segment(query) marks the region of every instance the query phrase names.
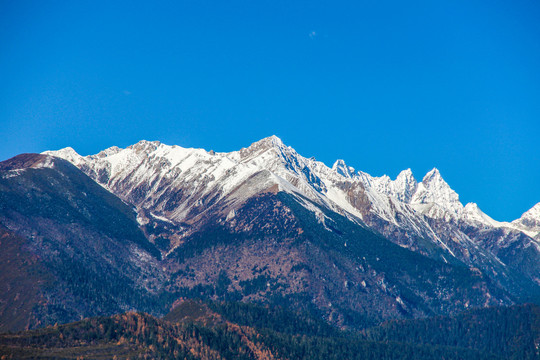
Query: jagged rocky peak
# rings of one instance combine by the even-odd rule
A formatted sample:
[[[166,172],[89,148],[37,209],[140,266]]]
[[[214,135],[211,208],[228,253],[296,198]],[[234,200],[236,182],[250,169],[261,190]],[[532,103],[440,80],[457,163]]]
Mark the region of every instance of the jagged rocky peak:
[[[538,203],[527,211],[518,219],[513,221],[512,223],[533,230],[540,231],[540,203]]]
[[[290,170],[296,171],[305,167],[307,160],[301,156],[291,147],[285,145],[279,137],[272,135],[272,136],[265,138],[253,143],[249,147],[244,148],[237,152],[229,153],[229,157],[245,163],[249,162],[253,162],[269,170],[276,170],[276,166],[279,164],[283,165]]]
[[[459,200],[459,196],[445,181],[442,177],[438,169],[434,168],[425,175],[422,181],[418,186],[417,190],[411,200],[412,204],[422,205],[435,204],[441,209],[447,211],[457,214],[463,209],[463,206]]]
[[[409,183],[413,182],[416,183],[416,179],[414,177],[411,169],[409,167],[408,169],[401,171],[398,175],[396,179],[396,181],[402,182]]]
[[[267,137],[257,141],[251,144],[248,148],[260,148],[264,149],[279,148],[286,147],[283,142],[280,138],[274,135]]]
[[[477,203],[471,202],[466,204],[463,210],[466,213],[476,213],[480,211],[479,207],[478,207]]]
[[[66,147],[56,151],[59,153],[64,155],[79,156],[79,154],[71,147]]]
[[[128,147],[128,149],[132,149],[138,152],[149,152],[154,151],[162,144],[158,141],[152,141],[142,140],[137,143]]]
[[[428,172],[424,177],[422,181],[424,183],[438,182],[444,182],[440,173],[438,169],[436,168],[434,168]]]
[[[260,140],[260,142],[270,142],[272,145],[280,147],[285,145],[284,144],[280,138],[275,135],[272,135],[268,137]]]
[[[395,181],[392,182],[392,189],[396,197],[401,201],[406,203],[410,202],[417,189],[418,185],[417,181],[414,177],[411,169],[410,168],[400,172]]]
[[[55,152],[61,155],[66,157],[70,157],[75,158],[81,156],[71,147],[65,147]],[[47,153],[49,153],[48,151]]]
[[[97,154],[96,155],[97,158],[104,158],[118,153],[124,149],[122,149],[116,146],[113,146],[104,150],[103,150]]]
[[[352,178],[354,175],[355,170],[354,168],[347,165],[346,164],[344,160],[338,158],[332,167],[332,170],[337,173],[347,178]]]
[[[486,225],[494,227],[499,227],[500,223],[490,217],[482,211],[476,203],[471,202],[466,204],[461,213],[462,219],[469,221],[472,221]]]
[[[275,150],[276,153],[279,153],[286,149],[292,149],[285,146],[281,139],[274,135],[267,137],[253,143],[247,148],[242,148],[238,153],[241,160],[249,159],[253,158],[270,150]]]
[[[454,202],[458,201],[459,203],[459,198],[456,192],[450,188],[450,187],[443,178],[440,173],[438,169],[434,168],[425,175],[421,183],[434,194],[445,195],[446,200]]]
[[[523,214],[521,218],[528,218],[533,219],[540,220],[540,202],[539,202],[526,212]]]
[[[255,147],[268,150],[270,149],[277,150],[283,150],[285,149],[294,150],[290,147],[286,146],[280,138],[274,135],[267,137],[260,140],[252,144],[249,148]]]
[[[468,202],[464,207],[462,211],[463,216],[467,217],[469,219],[474,219],[476,220],[481,218],[482,217],[487,216],[479,207],[477,203],[472,202]]]
[[[56,151],[46,151],[41,154],[45,155],[49,155],[52,156],[59,157],[68,161],[77,166],[78,165],[83,161],[83,157],[76,152],[72,147],[66,147]]]
[[[324,192],[326,189],[324,183],[314,170],[318,165],[316,162],[305,158],[299,154],[291,147],[284,144],[281,139],[274,135],[258,141],[252,144],[248,147],[236,152],[228,153],[227,157],[237,162],[267,170],[281,178],[300,191],[304,196],[313,197],[313,192]]]

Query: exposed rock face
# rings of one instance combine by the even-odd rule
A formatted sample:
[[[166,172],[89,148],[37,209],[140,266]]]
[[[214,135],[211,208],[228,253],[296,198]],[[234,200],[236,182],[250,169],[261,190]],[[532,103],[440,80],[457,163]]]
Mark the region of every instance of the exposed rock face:
[[[530,236],[535,238],[536,240],[540,240],[540,203],[538,203],[529,210],[522,215],[522,217],[512,222],[512,225],[516,226],[519,230],[523,231]]]
[[[365,326],[384,319],[399,317],[415,317],[441,313],[452,313],[469,306],[481,306],[510,303],[511,299],[480,272],[430,259],[398,246],[342,216],[311,204],[313,210],[308,210],[289,194],[282,192],[278,194],[263,194],[249,200],[228,220],[217,219],[186,239],[186,243],[167,256],[174,275],[169,290],[189,297],[204,294],[245,301],[275,302],[306,310],[313,306],[332,322],[344,326]],[[222,284],[217,289],[214,284]]]
[[[521,232],[525,235],[511,238],[519,243],[518,248],[528,248],[525,262],[540,263],[540,246],[535,238],[539,216],[534,207],[520,219],[510,223],[497,222],[485,214],[474,204],[462,205],[456,192],[446,183],[437,169],[429,171],[420,183],[416,181],[410,169],[402,171],[394,181],[387,176],[375,177],[355,170],[340,159],[330,168],[312,158],[304,158],[274,135],[239,151],[228,153],[209,153],[200,149],[189,149],[144,141],[125,149],[111,148],[93,156],[80,157],[70,149],[48,153],[65,157],[118,196],[136,206],[141,217],[151,214],[164,217],[176,225],[191,225],[184,228],[184,235],[177,231],[170,234],[170,251],[181,242],[181,238],[197,230],[192,225],[200,223],[201,218],[210,214],[225,216],[264,189],[273,186],[296,197],[309,199],[312,203],[343,215],[380,233],[395,243],[427,256],[445,261],[464,263],[501,276],[497,281],[509,282],[513,276],[506,271],[521,273],[530,279],[536,279],[531,273],[540,272],[540,268],[530,270],[530,264],[522,266],[514,260],[508,271],[503,266],[508,265],[497,256],[492,244],[483,242],[478,230],[506,229]],[[503,236],[496,243],[499,248],[504,249],[511,237]]]
[[[143,141],[124,149],[113,147],[91,156],[81,156],[70,148],[38,155],[25,155],[0,164],[0,224],[25,241],[28,249],[54,278],[54,292],[41,291],[55,305],[33,315],[43,323],[70,320],[83,316],[135,309],[161,314],[179,297],[196,297],[279,303],[319,313],[328,320],[341,326],[362,327],[384,319],[453,313],[472,306],[499,305],[533,299],[539,294],[539,245],[531,235],[535,211],[523,221],[510,224],[495,222],[473,204],[464,205],[435,168],[419,184],[407,169],[394,180],[355,171],[340,160],[331,168],[316,160],[305,158],[273,136],[232,153],[219,153]]]
[[[162,237],[168,238],[169,247],[161,247],[164,255],[182,242],[182,238],[197,230],[197,225],[204,216],[225,216],[243,204],[248,199],[273,186],[278,190],[300,197],[343,215],[380,233],[395,243],[428,256],[451,262],[455,260],[490,272],[501,265],[501,260],[492,249],[492,245],[482,243],[482,237],[475,238],[476,230],[505,228],[524,233],[524,237],[519,237],[520,248],[530,248],[535,262],[540,264],[540,246],[535,238],[540,228],[540,205],[534,208],[512,223],[499,223],[485,214],[474,204],[462,205],[456,192],[446,183],[437,169],[432,169],[418,184],[410,169],[401,172],[395,181],[386,176],[374,177],[362,172],[356,172],[342,160],[338,160],[331,169],[313,159],[304,158],[273,135],[239,151],[228,153],[212,153],[199,149],[186,149],[176,146],[169,146],[155,142],[142,141],[125,149],[114,147],[103,151],[96,155],[83,157],[78,155],[70,148],[47,153],[67,159],[109,190],[127,202],[136,206],[140,221],[147,225],[146,233],[157,237],[147,228],[160,218],[172,222]],[[502,236],[497,244],[504,249],[506,237]],[[520,264],[513,262],[512,271],[520,272]]]

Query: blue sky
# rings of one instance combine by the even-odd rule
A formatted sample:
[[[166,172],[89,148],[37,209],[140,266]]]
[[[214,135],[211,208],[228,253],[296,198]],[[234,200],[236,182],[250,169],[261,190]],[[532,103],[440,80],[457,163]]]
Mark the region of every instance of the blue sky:
[[[418,179],[435,166],[465,202],[473,201],[496,220],[513,220],[540,200],[540,4],[536,1],[322,1],[170,1],[150,2],[0,0],[0,160],[19,154],[71,146],[83,155],[114,145],[124,147],[143,139],[220,151],[236,150],[273,133],[305,156],[313,156],[329,165],[341,157],[350,165],[374,175],[387,174],[393,178],[403,169],[411,168]]]

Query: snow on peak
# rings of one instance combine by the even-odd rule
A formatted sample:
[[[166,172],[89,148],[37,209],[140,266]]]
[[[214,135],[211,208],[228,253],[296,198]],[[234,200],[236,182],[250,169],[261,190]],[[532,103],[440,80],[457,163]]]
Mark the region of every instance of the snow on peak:
[[[401,171],[398,175],[396,179],[396,180],[401,179],[411,179],[415,181],[412,171],[409,167],[408,169],[404,170]]]
[[[365,173],[361,172],[358,173],[358,177],[367,188],[374,189],[376,192],[395,198],[401,202],[409,203],[417,188],[417,182],[412,174],[412,170],[408,169],[400,173],[394,181],[389,176],[385,175],[378,177],[373,177]]]
[[[459,196],[443,179],[438,169],[431,169],[419,183],[410,169],[402,170],[394,181],[387,176],[374,177],[361,171],[357,172],[340,159],[335,162],[331,168],[313,159],[304,158],[291,147],[285,145],[279,137],[273,135],[260,140],[241,150],[228,153],[214,153],[203,150],[164,145],[157,141],[142,140],[124,149],[113,146],[97,154],[82,157],[70,147],[55,151],[48,151],[43,154],[61,157],[78,166],[110,190],[125,193],[126,198],[132,195],[124,189],[127,180],[135,190],[142,184],[153,184],[145,201],[150,203],[156,200],[163,190],[159,186],[160,180],[181,186],[190,183],[197,191],[219,191],[224,196],[255,174],[263,172],[265,181],[259,188],[279,182],[280,188],[299,193],[313,201],[347,211],[361,218],[364,214],[357,211],[360,203],[370,211],[390,221],[397,221],[396,213],[401,212],[412,219],[415,213],[438,219],[469,221],[487,226],[506,226],[536,234],[540,231],[540,202],[512,223],[498,223],[482,212],[475,203],[471,203],[464,207],[459,200]],[[178,216],[188,210],[189,201],[185,201],[184,207],[174,213]],[[353,197],[350,189],[362,189]],[[359,200],[370,202],[369,207]],[[410,220],[411,224],[418,220]]]
[[[83,157],[76,152],[73,148],[69,147],[66,147],[56,151],[45,151],[41,154],[59,157],[64,159],[76,165],[80,164],[83,159]]]
[[[464,212],[475,212],[479,211],[479,207],[478,207],[477,203],[471,202],[469,203],[467,203],[464,208]]]
[[[536,219],[540,221],[540,202],[536,204],[530,209],[523,214],[521,218],[527,218]]]
[[[105,158],[105,157],[113,155],[118,153],[123,150],[122,149],[116,146],[113,146],[104,150],[103,150],[97,154],[96,153],[96,157],[101,158]]]
[[[137,151],[138,152],[151,152],[156,150],[161,144],[159,141],[152,141],[142,140],[137,143],[128,147],[128,149],[133,149]]]
[[[266,138],[266,140],[268,140],[272,142],[273,144],[281,146],[284,145],[282,140],[277,136],[276,135],[272,135]]]
[[[66,147],[56,151],[60,154],[73,157],[76,157],[81,156],[71,147]]]
[[[283,142],[280,138],[274,135],[267,137],[257,141],[251,144],[247,149],[255,147],[260,148],[282,148],[282,147],[286,148],[286,147]]]
[[[434,168],[425,175],[422,181],[418,186],[417,190],[411,200],[411,204],[415,205],[416,209],[429,216],[438,218],[442,217],[446,217],[446,213],[450,213],[453,216],[458,214],[462,210],[463,206],[459,200],[459,196],[443,179],[438,169]]]
[[[540,233],[540,203],[538,203],[527,211],[518,219],[513,221],[511,224],[523,230],[526,230],[535,234]]]
[[[406,203],[410,202],[417,189],[418,184],[412,173],[412,171],[410,168],[400,172],[395,181],[392,182],[393,191],[396,197],[401,201]]]
[[[160,142],[156,140],[154,141],[150,141],[142,139],[142,140],[133,145],[154,145],[159,146],[161,144]]]
[[[293,149],[284,145],[280,138],[274,135],[264,138],[260,140],[253,143],[248,147],[235,152],[229,153],[228,155],[238,161],[248,161],[261,155],[267,152],[272,151],[273,154],[281,154],[285,152],[292,152],[296,153]]]
[[[347,166],[344,160],[340,159],[336,160],[336,161],[332,167],[332,170],[341,175],[347,178],[352,178],[354,175],[355,170],[353,167]]]
[[[427,173],[424,177],[422,181],[424,183],[426,183],[434,181],[444,181],[438,169],[437,168],[433,168],[432,170]]]
[[[265,144],[264,145],[270,148],[281,149],[292,149],[284,144],[282,140],[278,137],[274,135],[271,136],[263,139],[255,143]]]
[[[263,139],[251,144],[248,148],[244,148],[239,151],[226,154],[226,156],[240,163],[256,166],[261,169],[267,170],[290,183],[293,187],[297,187],[303,195],[312,198],[316,198],[320,195],[315,194],[326,190],[325,186],[323,182],[316,173],[315,169],[319,166],[318,162],[305,158],[297,153],[293,148],[284,144],[278,137],[274,135]]]
[[[440,195],[443,197],[441,199],[447,202],[459,202],[459,198],[457,194],[450,187],[445,181],[442,177],[438,169],[434,168],[423,177],[422,183],[426,189],[428,189],[432,196],[435,195]]]
[[[499,227],[503,225],[496,221],[480,210],[477,204],[473,202],[466,204],[461,213],[462,219],[475,222],[494,227]]]

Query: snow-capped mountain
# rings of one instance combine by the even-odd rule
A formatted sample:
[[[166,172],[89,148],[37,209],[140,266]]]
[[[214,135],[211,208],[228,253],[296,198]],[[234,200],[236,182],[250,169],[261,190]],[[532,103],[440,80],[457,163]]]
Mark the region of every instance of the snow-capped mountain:
[[[428,256],[446,261],[457,261],[501,274],[507,265],[520,272],[520,263],[509,264],[501,259],[507,257],[505,249],[518,247],[531,248],[538,260],[540,247],[535,238],[540,230],[540,204],[512,223],[497,222],[481,211],[476,204],[462,204],[457,193],[446,183],[438,170],[434,169],[427,173],[419,183],[409,169],[402,171],[394,181],[387,176],[375,177],[350,167],[342,160],[338,160],[331,168],[316,160],[303,157],[275,136],[270,136],[238,151],[223,153],[165,145],[158,142],[141,141],[124,149],[113,147],[94,155],[81,156],[70,148],[44,153],[66,159],[78,167],[104,187],[136,207],[141,225],[158,220],[178,225],[171,236],[172,240],[169,252],[186,236],[196,230],[196,226],[208,213],[228,219],[243,202],[261,192],[286,192],[296,197],[303,206],[316,213],[321,212],[313,204],[347,216],[350,220],[373,229],[398,244]],[[527,277],[540,284],[539,266],[525,271]],[[486,244],[485,236],[486,232],[499,232],[497,239]]]
[[[538,203],[526,212],[518,219],[515,220],[510,224],[514,227],[524,232],[535,239],[540,240],[540,203]]]
[[[539,243],[531,235],[537,234],[537,207],[513,223],[496,222],[471,203],[464,206],[436,168],[417,182],[410,169],[402,171],[396,179],[376,177],[354,169],[339,159],[331,168],[313,158],[305,158],[273,135],[229,154],[142,141],[126,148],[112,147],[94,155],[82,156],[70,148],[38,154],[23,154],[0,163],[0,231],[10,242],[0,241],[0,254],[22,253],[25,260],[18,263],[15,278],[7,279],[0,303],[14,302],[18,295],[9,289],[34,289],[25,313],[0,311],[0,321],[16,321],[18,326],[65,321],[130,309],[163,314],[178,298],[191,297],[280,304],[304,311],[315,311],[337,326],[366,327],[386,319],[456,313],[467,308],[509,304],[540,299]],[[39,271],[26,267],[33,262]]]

